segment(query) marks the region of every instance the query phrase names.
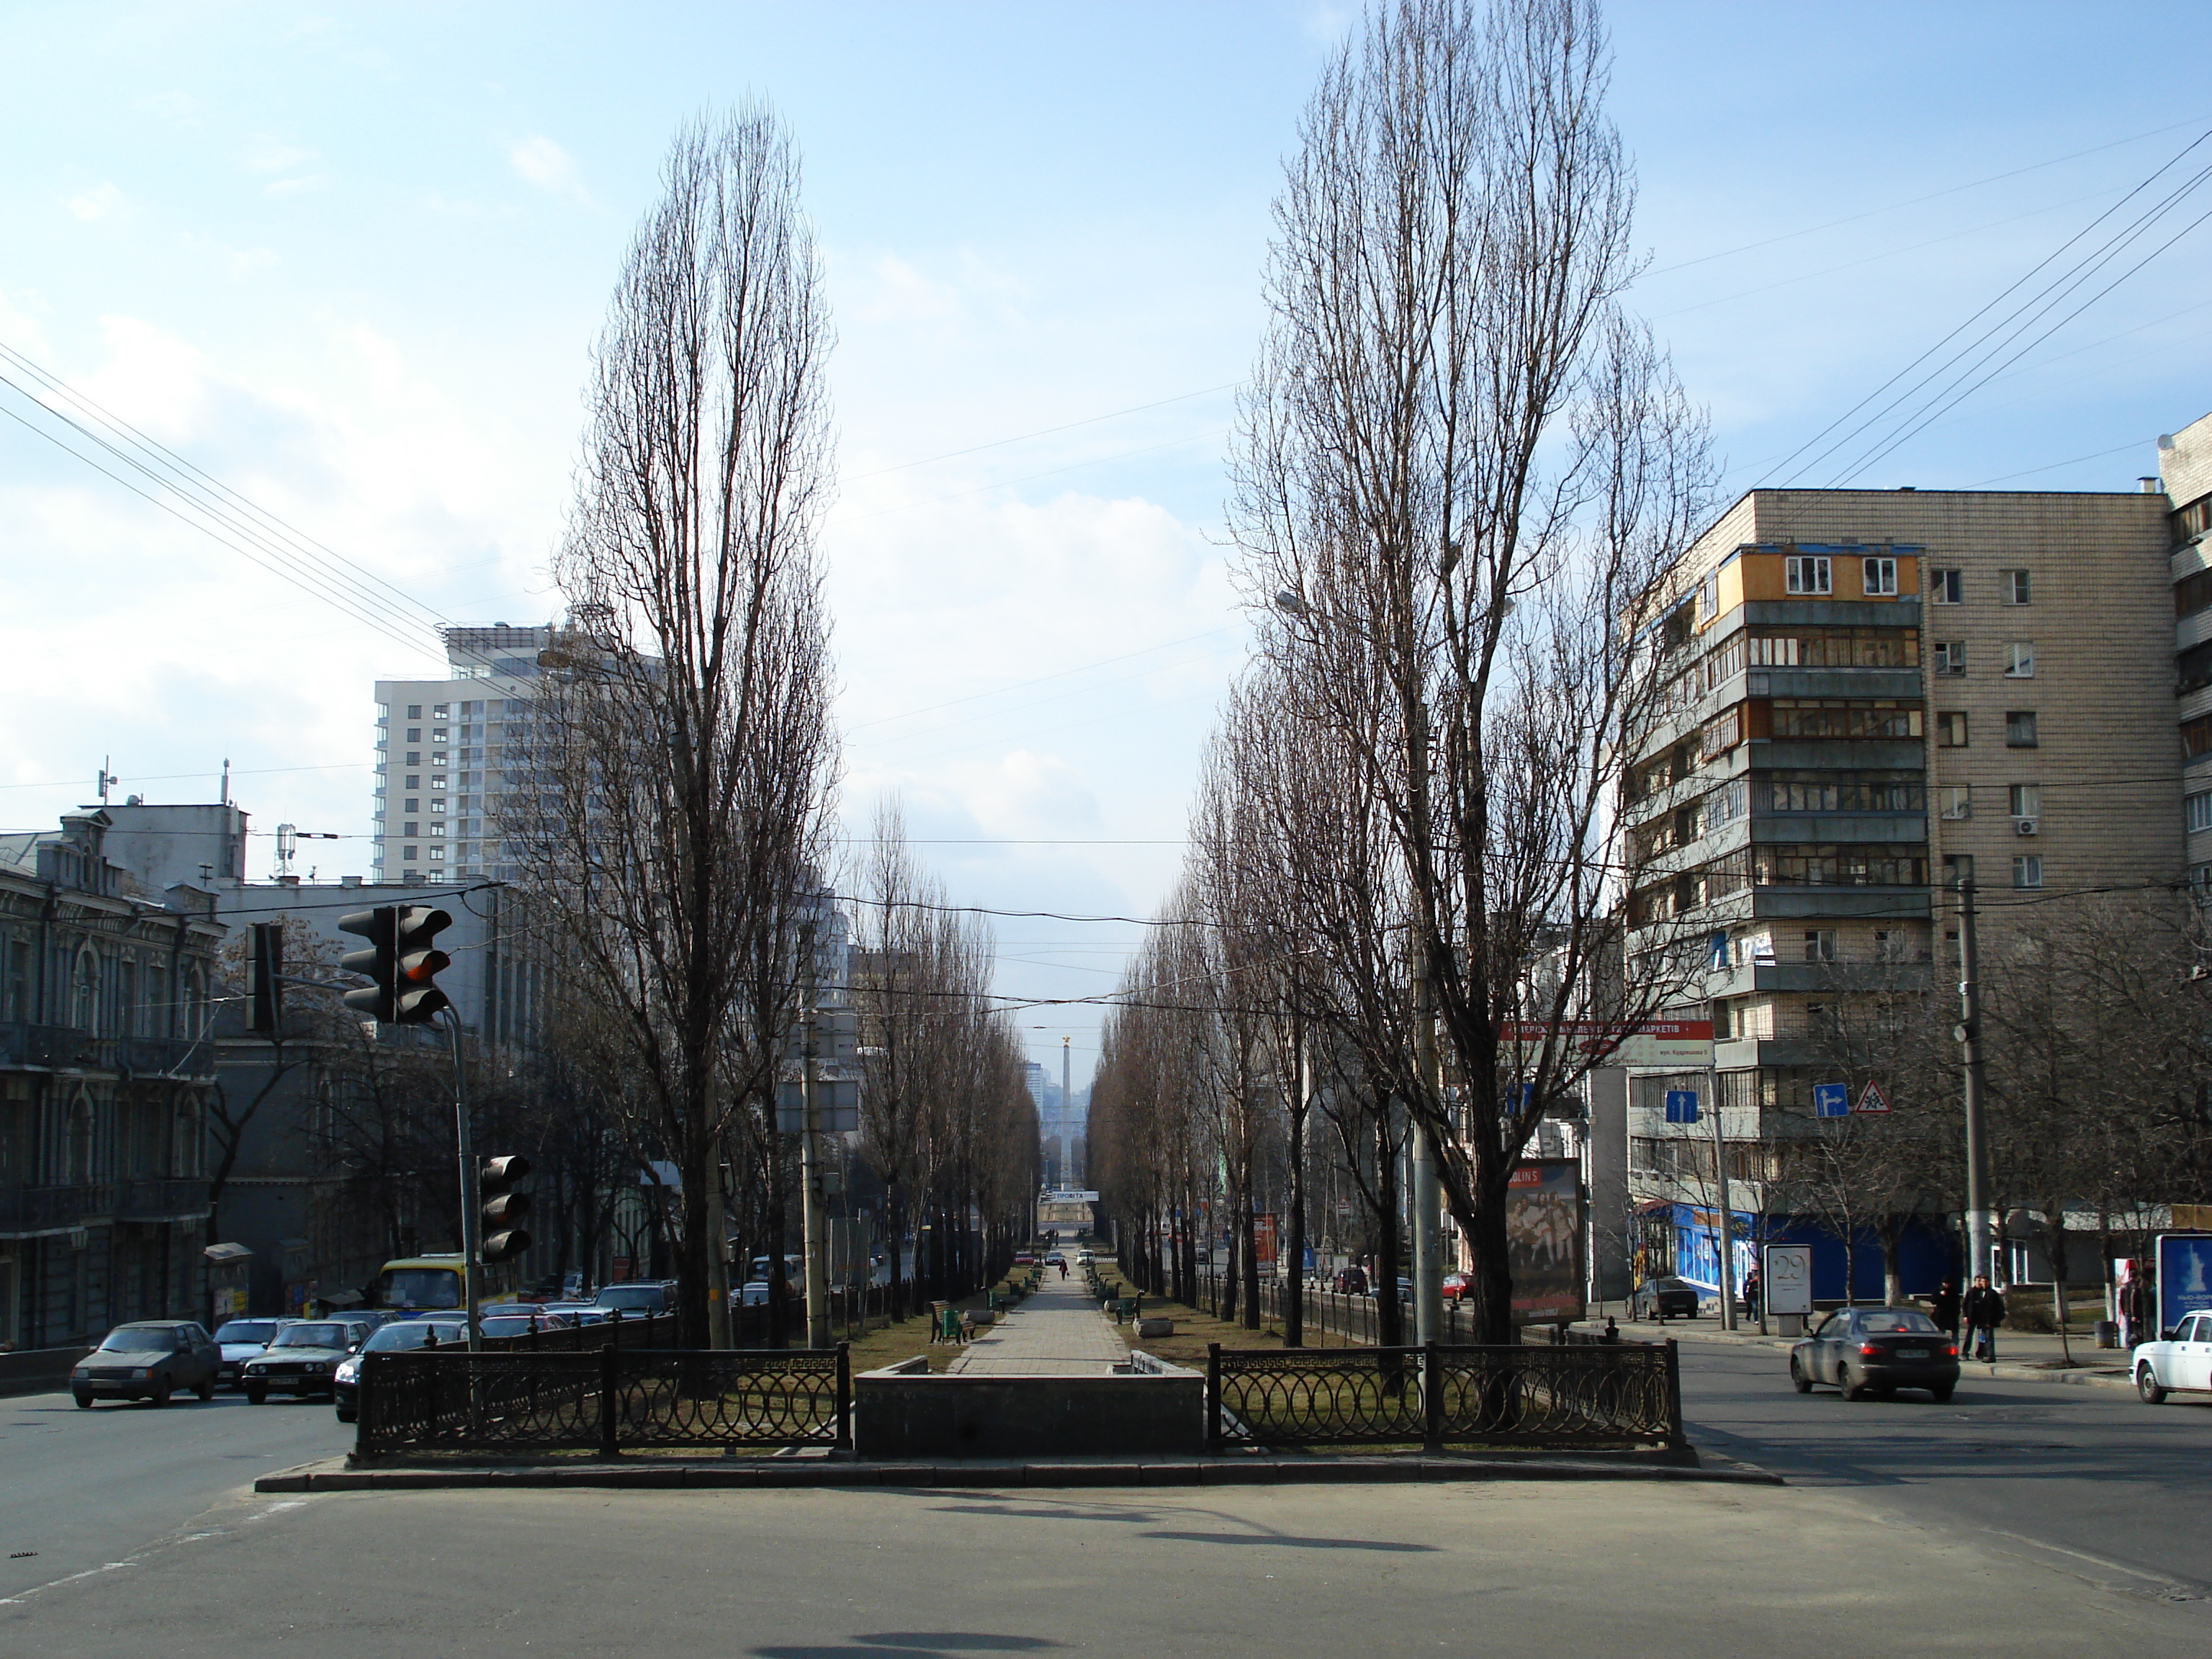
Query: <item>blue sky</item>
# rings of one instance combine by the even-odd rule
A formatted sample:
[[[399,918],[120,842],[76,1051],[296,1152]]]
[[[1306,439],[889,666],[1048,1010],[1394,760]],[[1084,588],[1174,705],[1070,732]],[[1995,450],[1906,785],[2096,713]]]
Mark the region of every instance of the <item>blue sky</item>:
[[[586,351],[675,124],[748,93],[773,101],[800,139],[842,343],[834,368],[844,489],[827,534],[854,823],[893,788],[960,900],[1007,909],[1143,915],[1172,879],[1195,757],[1243,640],[1220,548],[1221,435],[1258,333],[1268,202],[1310,83],[1349,8],[1222,5],[0,6],[0,50],[18,68],[0,122],[0,338],[275,513],[456,621],[543,620],[556,606],[542,572],[568,498]],[[1637,161],[1650,270],[1636,291],[1744,487],[2027,269],[2212,123],[2167,62],[2193,60],[2212,18],[2205,5],[1781,7],[1650,3],[1613,6],[1616,117]],[[368,830],[371,684],[427,661],[291,589],[0,419],[0,650],[10,717],[0,731],[0,828],[34,827],[85,799],[100,757],[149,799],[210,799],[224,756],[256,823],[362,836]],[[2154,466],[2150,441],[2212,408],[2210,227],[2191,234],[1863,480],[1881,485],[2126,489]],[[1106,989],[1133,930],[1011,919],[1000,923],[1006,989],[1049,997]],[[1024,1014],[1040,1059],[1073,1027],[1082,1073],[1095,1015]],[[365,843],[339,841],[322,876],[366,869]]]

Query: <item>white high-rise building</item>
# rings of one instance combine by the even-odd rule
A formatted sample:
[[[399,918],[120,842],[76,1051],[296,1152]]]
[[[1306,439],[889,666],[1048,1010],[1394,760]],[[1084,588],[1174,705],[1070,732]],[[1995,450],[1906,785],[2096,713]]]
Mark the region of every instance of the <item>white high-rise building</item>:
[[[375,880],[412,883],[462,878],[513,878],[515,872],[486,827],[489,802],[507,782],[503,764],[507,745],[526,737],[540,685],[538,654],[554,644],[554,627],[498,625],[445,629],[443,636],[452,675],[438,681],[378,681],[372,866]]]

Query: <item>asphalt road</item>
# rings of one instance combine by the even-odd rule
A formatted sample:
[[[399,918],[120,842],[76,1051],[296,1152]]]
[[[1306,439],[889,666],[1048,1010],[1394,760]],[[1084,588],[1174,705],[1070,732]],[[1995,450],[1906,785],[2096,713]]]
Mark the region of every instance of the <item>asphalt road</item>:
[[[209,1510],[265,1472],[344,1452],[353,1431],[337,1423],[329,1403],[278,1400],[248,1407],[242,1395],[224,1390],[210,1403],[181,1394],[167,1408],[113,1402],[80,1411],[67,1393],[0,1398],[0,1598],[122,1560],[194,1524]]]
[[[1955,1530],[1991,1547],[2118,1589],[2193,1601],[2212,1601],[2212,1527],[2205,1523],[2206,1495],[2212,1492],[2212,1396],[2173,1396],[2161,1407],[2145,1407],[2130,1392],[2058,1384],[1964,1379],[1949,1403],[1938,1407],[1919,1392],[1849,1404],[1832,1388],[1798,1396],[1788,1381],[1786,1351],[1689,1341],[1680,1346],[1685,1413],[1693,1440],[1765,1467],[1800,1486],[1846,1492],[1883,1514]]]

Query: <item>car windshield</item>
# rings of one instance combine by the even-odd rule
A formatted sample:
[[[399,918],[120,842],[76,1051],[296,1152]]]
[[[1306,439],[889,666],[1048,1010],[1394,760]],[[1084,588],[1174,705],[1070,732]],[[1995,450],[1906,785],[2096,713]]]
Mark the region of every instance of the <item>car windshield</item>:
[[[106,1352],[168,1352],[176,1351],[177,1343],[174,1328],[127,1326],[112,1330],[100,1346]]]
[[[459,1326],[436,1325],[427,1322],[408,1322],[386,1325],[374,1333],[364,1346],[364,1352],[387,1352],[415,1350],[432,1346],[434,1336],[437,1346],[465,1340],[465,1328]]]
[[[287,1327],[278,1332],[269,1345],[272,1347],[291,1346],[331,1348],[342,1348],[349,1345],[349,1328],[340,1323],[304,1322]]]
[[[658,1285],[609,1286],[599,1292],[598,1302],[601,1307],[649,1310],[657,1310],[662,1303],[662,1291]]]
[[[275,1320],[228,1321],[216,1334],[216,1341],[227,1344],[266,1344],[279,1328]]]
[[[461,1307],[461,1274],[458,1270],[445,1268],[397,1268],[386,1272],[381,1298],[386,1307],[440,1309]]]
[[[1884,1310],[1859,1316],[1859,1328],[1862,1334],[1934,1334],[1938,1328],[1927,1316],[1911,1310]]]

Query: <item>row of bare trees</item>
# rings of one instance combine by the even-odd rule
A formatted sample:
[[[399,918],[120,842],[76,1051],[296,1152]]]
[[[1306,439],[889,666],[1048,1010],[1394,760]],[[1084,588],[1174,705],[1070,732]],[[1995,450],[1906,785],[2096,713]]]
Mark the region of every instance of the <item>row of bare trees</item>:
[[[1543,1114],[1599,1060],[1564,1032],[1573,1018],[1638,1018],[1680,988],[1674,955],[1645,953],[1660,971],[1624,975],[1615,915],[1635,854],[1610,815],[1625,763],[1665,714],[1666,637],[1632,632],[1696,529],[1711,478],[1704,425],[1620,297],[1634,274],[1632,173],[1603,106],[1609,56],[1590,0],[1399,0],[1376,8],[1323,72],[1278,199],[1267,284],[1272,325],[1237,422],[1231,517],[1237,573],[1255,620],[1255,656],[1216,738],[1183,895],[1164,915],[1209,963],[1213,1152],[1231,1210],[1240,1212],[1247,1101],[1306,1099],[1291,1043],[1328,1056],[1369,1123],[1354,1139],[1382,1146],[1395,1117],[1427,1157],[1474,1264],[1469,1299],[1480,1340],[1506,1340],[1512,1318],[1505,1231],[1507,1182]],[[1194,981],[1173,971],[1129,988],[1146,994]]]

